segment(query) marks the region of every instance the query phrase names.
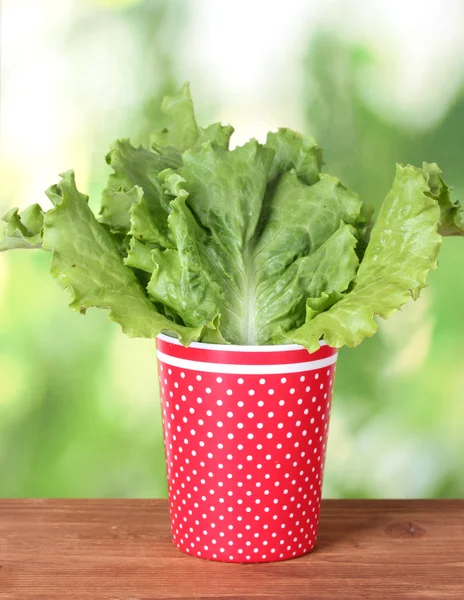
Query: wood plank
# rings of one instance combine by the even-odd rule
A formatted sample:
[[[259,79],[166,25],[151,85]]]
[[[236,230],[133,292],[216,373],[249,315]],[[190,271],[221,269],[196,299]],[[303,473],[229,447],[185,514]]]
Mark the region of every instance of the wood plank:
[[[276,563],[247,565],[212,562],[183,555],[171,544],[167,501],[122,500],[1,500],[0,505],[0,599],[5,600],[151,600],[184,599],[195,600],[292,599],[296,600],[369,599],[421,599],[440,600],[464,598],[464,501],[386,501],[324,500],[318,545],[312,553],[302,558]]]

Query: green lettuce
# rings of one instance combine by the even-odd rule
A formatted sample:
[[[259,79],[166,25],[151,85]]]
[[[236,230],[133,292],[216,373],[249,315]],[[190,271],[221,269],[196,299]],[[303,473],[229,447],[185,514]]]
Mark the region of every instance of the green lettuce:
[[[429,164],[423,162],[423,169],[428,176],[428,184],[430,189],[430,193],[438,202],[440,209],[439,233],[444,236],[460,236],[464,235],[464,212],[459,201],[451,201],[450,189],[445,183],[442,177],[442,172],[436,163]]]
[[[387,319],[410,298],[417,299],[430,271],[435,268],[443,235],[464,235],[464,218],[459,202],[453,201],[438,165],[425,163],[422,168],[398,165],[393,183],[376,220],[367,206],[336,178],[322,171],[322,152],[315,140],[284,128],[269,134],[264,144],[254,140],[229,151],[232,128],[216,123],[204,128],[197,124],[188,85],[184,85],[179,94],[164,99],[162,108],[172,126],[152,136],[150,145],[135,147],[126,139],[116,141],[106,159],[111,171],[98,216],[89,209],[88,198],[77,190],[73,172],[64,173],[60,182],[46,192],[54,207],[45,212],[36,203],[22,212],[12,208],[0,222],[0,251],[19,248],[50,251],[52,275],[71,295],[71,309],[84,313],[90,307],[105,308],[128,336],[154,338],[160,331],[179,338],[185,346],[195,340],[213,343],[249,344],[300,343],[313,352],[324,339],[330,346],[354,346],[377,331],[377,315]]]
[[[308,313],[306,324],[284,335],[299,344],[303,340],[309,349],[317,349],[320,339],[324,339],[330,345],[337,347],[343,345],[354,346],[375,333],[377,326],[374,315],[388,318],[410,298],[416,299],[424,286],[429,271],[435,268],[441,240],[437,230],[440,219],[440,207],[430,192],[427,174],[419,168],[398,166],[392,189],[387,196],[371,232],[369,241],[362,261],[354,278],[351,291],[326,311],[318,314]]]
[[[6,213],[0,222],[0,251],[4,251],[10,249],[28,249],[41,248],[42,242],[42,233],[44,218],[44,213],[38,204],[33,204],[27,208],[20,214],[17,208],[12,209]]]

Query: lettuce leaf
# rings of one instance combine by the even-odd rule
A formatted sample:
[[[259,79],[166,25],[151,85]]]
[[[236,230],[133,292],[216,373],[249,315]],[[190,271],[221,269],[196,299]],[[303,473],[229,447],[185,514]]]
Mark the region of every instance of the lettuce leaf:
[[[429,177],[428,182],[431,194],[437,199],[440,209],[439,233],[444,236],[464,236],[464,212],[459,201],[452,202],[450,195],[450,190],[442,178],[442,172],[436,163],[423,163],[423,169]]]
[[[183,154],[181,174],[165,172],[165,189],[174,197],[169,223],[175,237],[176,250],[154,252],[156,267],[147,290],[152,297],[176,310],[186,324],[192,326],[213,319],[216,315],[221,314],[221,328],[224,338],[231,343],[238,343],[247,338],[252,316],[249,283],[251,256],[251,244],[259,219],[270,166],[274,153],[254,140],[230,152],[208,142]]]
[[[11,249],[32,249],[41,248],[42,242],[42,231],[44,214],[41,208],[38,204],[34,204],[26,208],[20,215],[17,208],[12,209],[6,213],[0,222],[0,251],[5,251]]]
[[[328,310],[310,318],[304,325],[288,333],[286,337],[297,343],[301,343],[311,350],[317,350],[321,338],[334,347],[358,345],[365,338],[373,335],[378,327],[374,317],[378,315],[387,319],[410,298],[416,299],[424,286],[430,270],[436,268],[438,252],[441,244],[441,237],[437,231],[440,218],[440,206],[430,191],[428,174],[423,170],[409,166],[405,167],[398,165],[392,189],[386,198],[372,230],[369,243],[353,283],[353,289]]]
[[[275,153],[268,179],[273,180],[281,174],[294,169],[300,179],[308,185],[311,185],[319,180],[319,175],[322,164],[322,151],[313,138],[304,136],[287,128],[281,128],[276,132],[270,132],[267,137],[266,147],[274,149]]]
[[[195,118],[193,103],[191,98],[189,84],[185,83],[177,95],[165,97],[162,103],[161,109],[171,123],[170,127],[164,129],[159,133],[152,135],[152,147],[175,155],[180,164],[182,152],[200,144],[210,141],[223,148],[228,150],[230,138],[234,129],[230,126],[224,126],[219,123],[214,123],[206,128],[199,127]]]
[[[357,196],[347,191],[336,178],[324,174],[313,186],[307,186],[297,178],[296,172],[292,170],[281,177],[274,194],[268,201],[268,212],[266,224],[254,245],[251,281],[253,285],[255,342],[268,344],[275,330],[281,328],[285,330],[304,323],[307,298],[316,298],[322,293],[343,292],[355,275],[358,264],[355,248],[357,244],[352,225],[357,221],[361,205]]]
[[[109,184],[103,193],[100,221],[109,226],[111,230],[128,234],[132,221],[131,217],[143,222],[146,229],[150,231],[150,240],[166,247],[173,247],[172,235],[167,225],[167,219],[169,212],[169,200],[164,194],[158,179],[158,174],[167,168],[177,165],[169,156],[159,154],[152,150],[141,146],[136,148],[127,140],[119,140],[114,145],[107,157],[107,161],[115,171],[109,178]],[[123,213],[128,207],[130,212]],[[132,204],[136,204],[132,212]]]
[[[52,275],[64,289],[69,289],[72,297],[70,307],[74,310],[83,313],[90,307],[109,309],[109,319],[120,324],[124,333],[131,337],[154,337],[161,331],[177,333],[185,344],[201,336],[201,327],[197,329],[186,328],[171,321],[157,312],[154,306],[148,299],[132,270],[124,265],[122,256],[112,236],[103,225],[98,222],[88,205],[88,198],[77,190],[75,182],[74,173],[70,171],[62,175],[60,183],[50,188],[46,193],[55,207],[45,214],[43,234],[43,248],[53,253],[50,270]]]
[[[163,130],[159,133],[152,136],[153,143],[162,147],[172,147],[182,151],[189,149],[196,143],[199,135],[199,129],[195,119],[193,104],[190,93],[189,84],[185,83],[178,94],[171,96],[166,96],[163,100],[161,106],[162,112],[167,116],[171,123],[170,127]]]
[[[125,265],[151,274],[153,272],[155,265],[152,255],[153,245],[143,243],[133,236],[130,240],[129,252],[124,260]]]

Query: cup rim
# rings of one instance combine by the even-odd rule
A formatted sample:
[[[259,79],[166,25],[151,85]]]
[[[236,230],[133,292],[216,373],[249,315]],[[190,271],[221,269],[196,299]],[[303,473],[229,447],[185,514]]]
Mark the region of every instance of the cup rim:
[[[304,346],[297,344],[262,345],[250,345],[216,344],[200,342],[191,342],[189,346],[191,348],[219,351],[240,352],[275,352],[307,350]],[[179,339],[160,333],[156,337],[165,342],[180,346],[183,346],[179,340]],[[326,346],[326,341],[320,340],[319,343],[321,347]]]

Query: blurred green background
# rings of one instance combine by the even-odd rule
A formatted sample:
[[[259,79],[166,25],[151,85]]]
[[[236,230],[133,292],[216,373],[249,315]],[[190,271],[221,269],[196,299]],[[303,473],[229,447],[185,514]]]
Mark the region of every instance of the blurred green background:
[[[139,142],[163,126],[158,104],[163,95],[189,79],[201,124],[220,119],[236,126],[235,144],[283,125],[314,135],[325,150],[325,168],[377,207],[391,184],[395,162],[438,161],[458,197],[464,190],[464,41],[461,33],[464,11],[462,0],[410,1],[315,1],[171,0],[4,0],[2,25],[0,211],[38,201],[48,206],[42,190],[57,180],[58,173],[74,167],[79,185],[97,206],[108,172],[104,157],[113,138],[129,136]],[[67,309],[67,297],[47,274],[49,256],[19,251],[0,255],[0,496],[151,497],[166,494],[154,342],[126,339],[102,312],[92,311],[84,318]],[[441,252],[439,266],[418,303],[411,303],[357,349],[340,351],[324,488],[325,497],[464,497],[464,247],[461,239],[447,239]]]

